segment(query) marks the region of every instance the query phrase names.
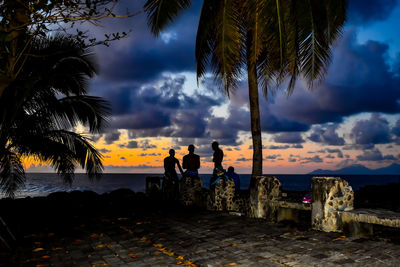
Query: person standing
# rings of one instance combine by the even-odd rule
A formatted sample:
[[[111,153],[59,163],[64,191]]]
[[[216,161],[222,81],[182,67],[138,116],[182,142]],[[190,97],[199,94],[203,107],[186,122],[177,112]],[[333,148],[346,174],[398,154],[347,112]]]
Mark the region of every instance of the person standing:
[[[225,171],[222,166],[223,155],[223,151],[219,148],[219,143],[215,141],[212,144],[212,148],[214,151],[213,156],[214,168],[212,177],[210,179],[210,189],[214,188],[215,185],[219,180],[223,176],[225,180],[226,174],[225,176]]]
[[[200,157],[194,153],[195,148],[193,144],[192,144],[188,146],[188,148],[189,154],[188,154],[183,157],[183,161],[182,166],[183,164],[183,169],[186,169],[185,174],[191,177],[197,177],[198,175],[198,170],[200,167]]]
[[[215,141],[212,144],[212,148],[214,151],[213,156],[214,168],[224,169],[222,168],[222,164],[223,156],[224,156],[223,152],[219,147],[219,143]]]
[[[177,165],[181,173],[183,173],[183,171],[180,164],[178,159],[175,158],[175,151],[174,149],[170,149],[169,152],[169,156],[164,159],[164,166],[165,174],[169,176],[170,176],[171,179],[177,179],[178,181],[177,171],[176,173],[175,165]]]
[[[169,152],[169,156],[165,158],[164,159],[164,171],[165,169],[164,180],[162,186],[163,195],[166,200],[175,200],[178,198],[179,190],[179,181],[175,167],[177,165],[182,175],[183,171],[180,164],[178,159],[175,158],[175,150],[170,148]]]

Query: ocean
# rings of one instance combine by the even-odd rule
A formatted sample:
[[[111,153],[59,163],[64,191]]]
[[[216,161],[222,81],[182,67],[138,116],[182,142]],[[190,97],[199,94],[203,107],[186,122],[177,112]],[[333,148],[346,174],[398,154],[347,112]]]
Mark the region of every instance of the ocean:
[[[123,188],[127,188],[137,192],[145,192],[145,180],[147,176],[158,176],[162,177],[162,174],[112,174],[108,173],[104,174],[100,180],[90,181],[85,174],[76,174],[74,182],[71,186],[63,183],[60,177],[53,173],[27,173],[27,179],[25,187],[17,193],[17,198],[26,197],[45,196],[53,192],[62,191],[66,191],[81,190],[79,191],[90,190],[100,194]],[[384,185],[390,183],[400,183],[400,175],[334,175],[340,177],[348,181],[353,188],[353,190],[357,190],[362,187],[368,185]],[[311,186],[311,178],[316,175],[288,175],[274,174],[281,182],[283,190],[294,191],[309,191]],[[240,174],[241,185],[241,189],[248,189],[250,178],[250,174]],[[208,188],[211,174],[200,174],[204,187]],[[0,198],[5,197],[0,192]]]

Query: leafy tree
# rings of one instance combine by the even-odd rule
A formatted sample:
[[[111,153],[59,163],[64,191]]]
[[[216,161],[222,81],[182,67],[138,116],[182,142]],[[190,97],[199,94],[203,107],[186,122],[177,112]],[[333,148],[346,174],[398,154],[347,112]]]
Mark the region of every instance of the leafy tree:
[[[30,48],[30,42],[39,36],[45,37],[50,31],[58,32],[62,31],[67,32],[76,31],[75,38],[89,46],[101,44],[107,45],[111,41],[119,39],[126,36],[126,32],[118,33],[105,34],[105,38],[101,40],[95,38],[91,38],[83,31],[78,27],[83,23],[87,23],[98,25],[102,19],[109,17],[112,18],[125,18],[134,16],[142,12],[131,13],[128,11],[124,14],[115,14],[114,10],[120,0],[0,0],[0,98],[5,89],[10,83],[16,79],[21,72],[28,57],[32,55]]]
[[[107,102],[98,97],[88,96],[87,91],[88,79],[96,73],[97,68],[92,54],[87,49],[83,48],[82,43],[72,37],[63,35],[56,35],[52,37],[40,38],[36,37],[30,38],[30,51],[34,56],[27,58],[23,68],[16,79],[6,88],[0,100],[0,189],[9,196],[13,197],[17,189],[24,184],[25,178],[21,157],[31,157],[49,164],[63,177],[66,182],[72,182],[76,165],[80,165],[86,172],[90,178],[99,177],[103,169],[101,160],[102,156],[91,144],[89,139],[83,135],[72,131],[79,123],[88,127],[90,133],[97,133],[105,126],[109,108]]]
[[[270,87],[271,82],[277,82],[278,86],[289,77],[287,89],[288,95],[293,91],[296,79],[301,75],[309,82],[311,89],[313,82],[323,78],[331,57],[331,46],[340,34],[346,18],[347,0],[212,0],[203,0],[197,33],[195,54],[197,65],[197,77],[201,78],[206,72],[206,68],[209,64],[217,79],[222,81],[224,89],[228,95],[235,88],[244,71],[247,70],[251,121],[251,130],[253,142],[253,162],[252,177],[262,175],[262,144],[258,92],[261,85],[266,97],[270,90],[277,87]],[[190,7],[190,0],[147,0],[145,7],[152,32],[157,35],[183,10]]]

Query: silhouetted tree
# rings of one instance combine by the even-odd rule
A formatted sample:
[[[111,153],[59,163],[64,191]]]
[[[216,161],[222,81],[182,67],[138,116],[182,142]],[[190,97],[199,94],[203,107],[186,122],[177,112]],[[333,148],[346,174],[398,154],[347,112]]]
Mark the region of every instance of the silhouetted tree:
[[[252,177],[262,175],[262,146],[258,91],[261,84],[266,97],[272,82],[282,83],[289,75],[290,79],[287,88],[288,95],[292,92],[297,78],[301,75],[309,82],[311,88],[314,81],[323,78],[331,57],[331,46],[340,34],[346,18],[347,0],[207,0],[203,1],[197,33],[195,54],[197,63],[197,78],[202,77],[206,72],[207,65],[211,65],[211,70],[218,80],[222,80],[223,86],[227,94],[236,88],[237,83],[242,76],[243,70],[247,70],[251,121],[251,130],[253,142],[253,162]],[[183,10],[190,7],[190,0],[148,0],[145,5],[149,24],[153,33],[157,35]]]
[[[75,127],[79,125],[85,125],[90,133],[97,133],[104,127],[109,110],[108,103],[100,98],[87,95],[88,79],[94,75],[97,69],[93,55],[88,50],[83,48],[82,43],[72,37],[63,35],[56,35],[52,37],[30,37],[29,53],[33,56],[27,58],[17,78],[6,87],[3,94],[0,98],[0,189],[9,196],[13,197],[17,189],[24,184],[25,175],[21,157],[30,157],[49,164],[63,177],[65,181],[71,183],[76,165],[86,168],[86,172],[90,178],[99,177],[103,169],[101,155],[91,144],[87,137],[74,131]]]

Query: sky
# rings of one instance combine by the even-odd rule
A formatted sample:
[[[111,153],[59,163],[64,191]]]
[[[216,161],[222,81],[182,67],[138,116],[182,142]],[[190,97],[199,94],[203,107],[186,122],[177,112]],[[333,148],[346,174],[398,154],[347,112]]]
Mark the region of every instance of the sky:
[[[101,27],[89,26],[90,34],[100,36],[112,31],[130,31],[128,37],[112,43],[110,47],[95,47],[94,52],[98,58],[100,73],[90,84],[90,94],[103,97],[110,102],[112,109],[109,125],[101,134],[91,137],[94,144],[104,155],[105,172],[148,173],[163,173],[163,158],[168,156],[168,149],[175,148],[179,161],[187,152],[187,145],[194,144],[201,159],[200,173],[211,173],[212,141],[218,141],[224,152],[223,167],[234,166],[237,173],[251,173],[252,155],[247,80],[244,76],[238,88],[229,98],[216,87],[212,74],[208,75],[197,84],[194,53],[196,29],[202,1],[194,0],[190,8],[156,38],[150,32],[143,14],[130,19],[110,19],[103,21]],[[289,98],[283,89],[265,99],[260,91],[260,105],[263,146],[263,173],[268,174],[303,174],[318,169],[338,169],[359,163],[370,168],[381,168],[400,161],[400,79],[400,0],[349,0],[348,18],[342,37],[334,44],[332,61],[325,79],[311,91],[302,80],[298,81],[293,94]],[[121,12],[128,8],[132,11],[140,10],[143,1],[126,1],[118,5]],[[46,171],[48,167],[36,162],[29,162],[27,171]],[[87,135],[87,129],[80,127],[76,131]]]

